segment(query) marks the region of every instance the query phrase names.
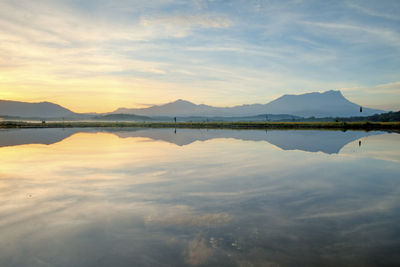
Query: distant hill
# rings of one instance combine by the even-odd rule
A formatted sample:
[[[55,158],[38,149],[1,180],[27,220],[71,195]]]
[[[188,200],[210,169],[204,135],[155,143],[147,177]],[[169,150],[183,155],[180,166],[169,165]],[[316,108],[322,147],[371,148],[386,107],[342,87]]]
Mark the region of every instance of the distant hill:
[[[260,104],[242,105],[230,107],[217,107],[201,104],[199,105],[180,99],[176,101],[162,105],[157,105],[146,108],[120,108],[111,113],[99,114],[77,114],[59,105],[48,102],[32,103],[2,100],[0,100],[0,117],[18,118],[47,118],[47,119],[64,117],[70,119],[125,120],[167,120],[172,117],[193,117],[193,120],[202,120],[208,117],[217,120],[261,120],[268,119],[264,116],[268,114],[269,120],[276,120],[283,119],[288,120],[295,119],[299,117],[315,117],[319,118],[330,117],[342,117],[369,116],[382,113],[385,111],[363,107],[363,112],[360,114],[360,105],[351,102],[344,97],[340,91],[329,91],[321,93],[310,93],[298,95],[285,95],[274,100],[266,104]]]
[[[115,121],[148,121],[152,120],[152,118],[147,116],[140,116],[133,114],[108,114],[104,115],[100,115],[90,118],[94,120]]]
[[[265,105],[257,104],[236,106],[234,107],[216,107],[202,104],[198,105],[185,100],[180,99],[176,101],[162,105],[157,105],[147,108],[132,109],[126,108],[120,108],[111,113],[123,113],[140,115],[151,116],[167,116],[172,117],[176,116],[181,117],[243,117],[254,116],[266,113]]]
[[[177,101],[158,106],[158,105],[153,106],[146,108],[120,108],[113,112],[112,113],[116,114],[120,113],[141,115],[148,116],[215,116],[222,115],[218,112],[220,108],[218,108],[206,105],[197,105],[187,101],[179,99]]]
[[[0,100],[0,115],[6,116],[17,117],[33,117],[48,118],[63,117],[67,117],[76,115],[77,114],[59,105],[48,102],[32,103],[13,101],[4,100]]]
[[[338,119],[338,120],[351,121],[363,121],[382,122],[400,122],[400,111],[396,111],[398,112],[390,112],[372,115],[373,116],[361,117],[339,118]]]
[[[177,120],[177,121],[182,122],[189,122],[187,121],[197,122],[210,121],[208,122],[217,121],[233,122],[246,121],[252,122],[267,121],[298,121],[304,118],[302,118],[302,117],[284,114],[261,114],[259,115],[241,117],[243,116],[232,117],[220,116],[216,117],[206,116],[201,117],[199,116],[179,117],[178,115]],[[164,121],[174,119],[171,117],[164,117],[164,118],[159,119]],[[153,118],[157,120],[157,117],[153,117]]]
[[[362,116],[368,116],[385,112],[382,110],[371,109],[363,107],[361,114],[360,111],[360,105],[351,102],[344,97],[340,91],[331,90],[321,93],[316,92],[298,95],[285,95],[267,104],[267,110],[271,113],[281,113],[284,111],[286,113],[303,117],[339,117]]]
[[[179,116],[183,117],[192,116],[199,116],[216,117],[220,116],[227,117],[239,117],[254,116],[262,114],[285,114],[303,117],[340,117],[363,116],[368,116],[385,112],[382,110],[370,109],[363,106],[363,112],[360,114],[360,105],[351,102],[344,97],[340,91],[334,91],[332,90],[321,93],[316,92],[297,95],[285,95],[274,100],[266,104],[261,104],[243,105],[231,107],[215,107],[202,104],[197,105],[185,100],[180,100],[162,105],[158,105],[147,108],[134,109],[120,108],[111,113],[118,113],[133,114],[147,116]]]

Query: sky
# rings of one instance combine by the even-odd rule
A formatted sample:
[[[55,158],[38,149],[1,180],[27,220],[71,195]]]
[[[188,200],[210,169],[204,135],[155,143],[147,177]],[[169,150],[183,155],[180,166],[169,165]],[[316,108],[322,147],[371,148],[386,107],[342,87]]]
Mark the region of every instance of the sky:
[[[400,0],[329,1],[301,0],[284,1],[242,0],[223,1],[219,0],[84,0],[0,0],[0,99],[32,102],[49,101],[62,105],[76,112],[109,112],[121,107],[144,107],[184,99],[194,103],[222,106],[268,102],[284,94],[298,94],[315,91],[340,90],[346,98],[360,105],[388,110],[400,110]]]

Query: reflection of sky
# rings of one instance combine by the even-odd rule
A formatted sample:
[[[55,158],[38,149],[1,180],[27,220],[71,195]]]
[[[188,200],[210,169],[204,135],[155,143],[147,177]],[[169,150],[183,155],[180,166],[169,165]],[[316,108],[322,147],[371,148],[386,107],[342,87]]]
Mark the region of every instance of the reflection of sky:
[[[316,130],[241,130],[181,129],[177,130],[168,128],[158,129],[130,128],[118,129],[74,128],[60,129],[54,128],[52,129],[12,129],[0,130],[0,147],[9,146],[14,146],[26,144],[53,144],[61,141],[77,133],[104,132],[111,133],[121,138],[139,138],[151,139],[150,142],[157,141],[162,141],[172,143],[181,146],[188,145],[197,141],[205,141],[220,138],[224,139],[231,138],[246,141],[265,141],[285,150],[299,150],[313,152],[319,151],[330,154],[337,153],[347,144],[351,142],[368,136],[385,134],[387,132],[377,131],[368,132],[362,131],[338,131]]]
[[[391,134],[393,135],[384,136],[380,135],[374,136],[368,136],[348,144],[341,151],[342,154],[346,154],[346,156],[353,156],[360,157],[373,158],[391,161],[400,162],[399,152],[400,150],[400,144],[398,141],[398,136]],[[361,141],[361,143],[358,142]]]
[[[389,134],[362,138],[361,148],[355,141],[343,148],[340,154],[328,154],[278,150],[270,143],[227,139],[215,139],[180,147],[169,143],[142,138],[121,138],[109,133],[78,133],[60,142],[50,145],[27,145],[0,148],[0,256],[0,265],[59,266],[84,265],[145,265],[149,266],[160,265],[269,265],[378,265],[399,263],[400,259],[394,253],[400,242],[398,221],[400,192],[399,171],[399,135]]]

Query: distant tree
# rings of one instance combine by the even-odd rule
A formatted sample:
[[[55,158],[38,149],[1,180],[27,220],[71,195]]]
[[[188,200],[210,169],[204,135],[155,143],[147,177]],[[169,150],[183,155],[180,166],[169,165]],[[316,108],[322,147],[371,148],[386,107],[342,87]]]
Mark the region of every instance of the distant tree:
[[[362,112],[362,106],[360,106],[360,112]]]

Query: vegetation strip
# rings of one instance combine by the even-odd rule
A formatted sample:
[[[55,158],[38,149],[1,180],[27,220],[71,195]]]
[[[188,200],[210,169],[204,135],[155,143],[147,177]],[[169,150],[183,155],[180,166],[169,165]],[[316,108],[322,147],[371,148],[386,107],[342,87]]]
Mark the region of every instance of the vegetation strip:
[[[175,128],[218,129],[338,129],[377,130],[400,130],[400,122],[334,122],[176,122],[178,123],[170,122],[28,122],[2,121],[0,124],[0,128],[65,128],[88,127],[131,127],[154,128]]]

